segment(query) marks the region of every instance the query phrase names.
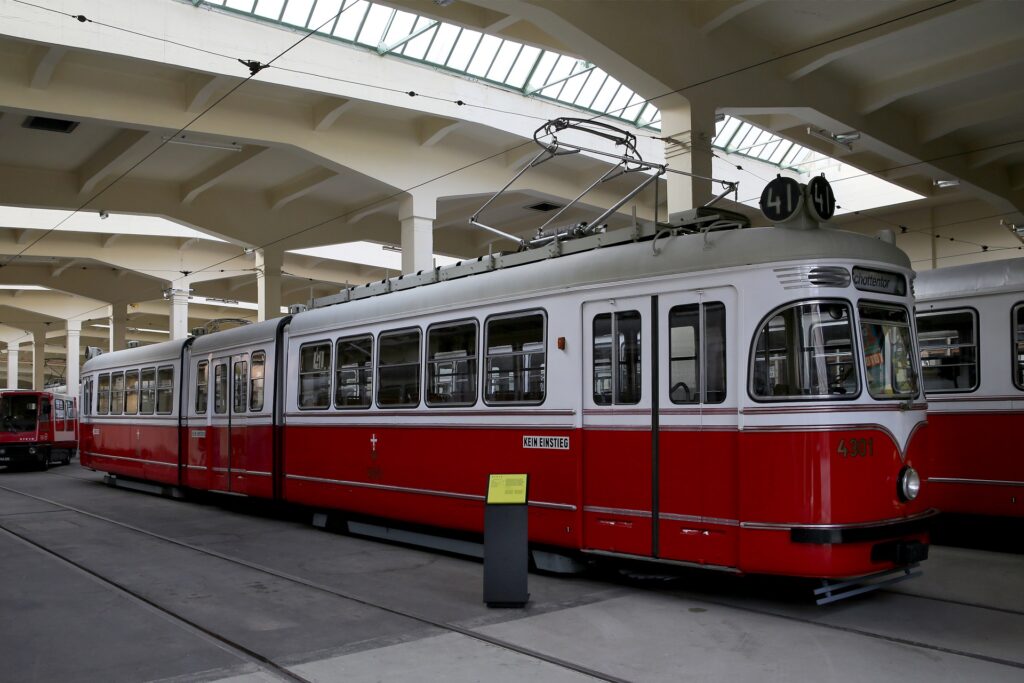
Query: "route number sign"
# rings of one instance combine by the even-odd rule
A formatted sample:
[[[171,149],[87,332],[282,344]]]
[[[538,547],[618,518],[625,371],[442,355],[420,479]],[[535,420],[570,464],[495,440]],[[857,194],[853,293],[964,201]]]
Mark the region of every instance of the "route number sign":
[[[774,223],[784,222],[795,215],[802,208],[803,198],[803,193],[799,183],[791,178],[779,176],[769,182],[763,191],[760,200],[760,207],[765,216]]]
[[[808,209],[810,210],[812,217],[822,221],[830,220],[835,213],[836,203],[833,191],[825,177],[821,176],[812,177],[807,186]]]

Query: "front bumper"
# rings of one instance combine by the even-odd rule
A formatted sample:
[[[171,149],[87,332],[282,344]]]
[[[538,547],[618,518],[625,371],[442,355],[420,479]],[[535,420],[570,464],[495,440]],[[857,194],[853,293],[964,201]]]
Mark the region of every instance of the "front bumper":
[[[0,466],[14,466],[39,463],[39,448],[33,444],[0,444]]]

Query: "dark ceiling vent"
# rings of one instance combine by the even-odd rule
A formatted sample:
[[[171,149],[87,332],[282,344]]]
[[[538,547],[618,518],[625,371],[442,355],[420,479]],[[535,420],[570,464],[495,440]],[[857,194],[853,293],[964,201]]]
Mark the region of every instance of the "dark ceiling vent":
[[[23,123],[23,127],[36,130],[69,134],[79,125],[78,121],[69,120],[37,116],[28,116]]]
[[[559,209],[563,208],[563,205],[560,205],[549,202],[544,201],[533,205],[526,206],[525,208],[541,212],[548,212]]]

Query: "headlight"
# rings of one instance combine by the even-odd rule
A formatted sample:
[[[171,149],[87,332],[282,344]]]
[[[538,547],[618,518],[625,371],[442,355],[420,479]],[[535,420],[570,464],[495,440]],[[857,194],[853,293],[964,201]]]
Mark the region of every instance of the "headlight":
[[[908,465],[902,469],[898,478],[898,493],[900,500],[906,502],[914,500],[919,494],[921,483],[920,478],[915,469]]]
[[[36,452],[36,448],[34,447],[29,447],[28,452],[30,455],[34,455]]]

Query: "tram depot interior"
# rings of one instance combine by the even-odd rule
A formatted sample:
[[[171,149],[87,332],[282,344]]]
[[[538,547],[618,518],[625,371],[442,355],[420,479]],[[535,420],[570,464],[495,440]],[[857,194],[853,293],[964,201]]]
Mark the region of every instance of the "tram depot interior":
[[[610,228],[661,219],[708,203],[746,216],[753,227],[769,225],[758,205],[763,187],[779,174],[804,184],[824,174],[837,196],[832,228],[893,238],[916,272],[1024,257],[1024,1],[1005,0],[0,0],[0,387],[77,392],[88,347],[110,352],[278,318],[346,289],[514,249],[557,213],[555,226],[593,220],[629,191],[629,177],[613,177],[572,201],[613,167],[611,139],[588,138],[592,150],[560,156],[524,174],[479,215],[506,236],[470,224],[482,206],[538,155],[534,131],[559,116],[591,119],[632,134],[643,161],[691,174],[668,173],[611,214]],[[569,579],[531,573],[531,604],[525,612],[488,610],[479,603],[479,564],[456,555],[317,532],[285,515],[244,513],[216,501],[185,509],[178,501],[108,488],[76,461],[45,473],[0,471],[0,564],[0,680],[502,680],[532,676],[545,680],[1022,680],[1024,665],[1024,561],[1019,520],[958,520],[937,540],[919,578],[826,608],[789,598],[789,588],[640,566]],[[350,624],[315,616],[345,635],[342,643],[318,635],[316,648],[301,644],[305,618],[288,608],[295,630],[272,656],[246,635],[280,629],[272,608],[245,607],[176,622],[157,586],[142,587],[119,607],[138,611],[136,626],[114,616],[104,637],[100,569],[76,573],[46,552],[44,508],[56,502],[96,516],[132,510],[126,521],[230,555],[243,548],[254,566],[274,564],[243,539],[266,533],[312,568],[293,598],[314,601],[308,591],[336,580],[331,570],[359,555],[329,598],[334,616],[360,602]],[[416,627],[377,627],[383,616],[366,614],[384,593],[393,620],[417,612]],[[199,596],[215,590],[211,579],[178,586]],[[155,561],[139,569],[154,585],[166,581]],[[267,600],[274,587],[237,595],[240,600]],[[331,548],[330,564],[310,550],[319,542]],[[359,618],[375,623],[361,645]],[[401,580],[397,589],[378,578],[389,572]],[[51,604],[24,591],[65,597]],[[80,536],[108,544],[102,532]]]

